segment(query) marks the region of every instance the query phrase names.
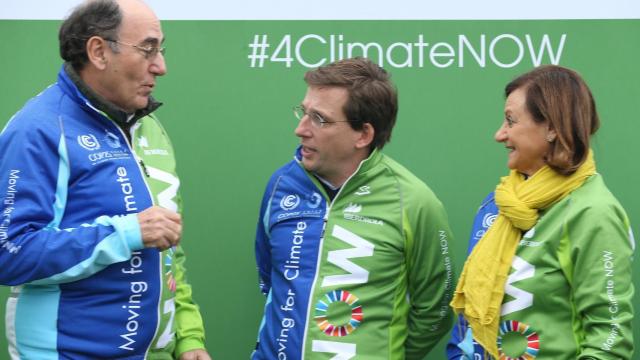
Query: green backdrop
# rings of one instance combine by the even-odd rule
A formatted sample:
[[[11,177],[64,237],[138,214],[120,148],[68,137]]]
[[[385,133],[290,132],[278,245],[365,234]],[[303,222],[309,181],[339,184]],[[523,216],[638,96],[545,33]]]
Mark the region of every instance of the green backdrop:
[[[636,235],[640,222],[638,137],[640,133],[640,20],[540,21],[163,21],[167,50],[168,74],[159,80],[155,96],[166,104],[157,112],[172,137],[177,153],[185,207],[184,245],[190,280],[205,321],[208,348],[215,359],[247,359],[253,348],[264,301],[258,290],[253,251],[253,237],[261,194],[271,172],[290,159],[297,141],[293,133],[296,121],[290,109],[304,97],[303,65],[346,54],[350,46],[355,56],[363,53],[357,43],[368,44],[368,55],[377,61],[380,48],[384,52],[383,65],[391,72],[399,90],[400,113],[391,144],[384,150],[419,176],[435,191],[447,208],[454,235],[455,262],[458,274],[464,259],[472,217],[480,201],[495,185],[499,176],[506,174],[506,150],[492,138],[502,121],[504,85],[516,75],[531,69],[539,60],[543,63],[555,62],[579,70],[592,88],[603,123],[593,143],[598,169],[629,214]],[[60,21],[27,21],[1,20],[0,25],[0,125],[4,124],[25,102],[55,80],[61,63],[57,51],[57,29]],[[267,36],[266,56],[274,53],[283,44],[275,58],[260,59],[263,35]],[[633,327],[637,344],[640,339],[640,320],[636,317]],[[442,344],[427,358],[444,359]],[[273,60],[286,58],[289,38],[291,62]],[[548,42],[545,51],[539,52],[545,36]],[[634,263],[634,272],[640,275],[640,262]],[[635,276],[635,286],[640,288],[640,276]],[[0,296],[6,296],[7,288],[1,288]],[[6,341],[1,339],[0,348],[6,348]],[[256,48],[255,60],[248,58]],[[9,356],[0,352],[0,359]]]

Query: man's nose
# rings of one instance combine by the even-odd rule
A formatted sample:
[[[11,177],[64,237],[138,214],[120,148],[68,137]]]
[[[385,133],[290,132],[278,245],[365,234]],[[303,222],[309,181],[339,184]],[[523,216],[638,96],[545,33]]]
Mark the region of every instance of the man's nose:
[[[311,134],[310,124],[310,120],[307,114],[304,114],[300,119],[294,131],[295,135],[299,137],[309,137]]]
[[[164,56],[161,52],[158,52],[156,56],[154,58],[151,64],[150,70],[154,75],[158,76],[162,76],[166,74],[167,70],[166,64]]]

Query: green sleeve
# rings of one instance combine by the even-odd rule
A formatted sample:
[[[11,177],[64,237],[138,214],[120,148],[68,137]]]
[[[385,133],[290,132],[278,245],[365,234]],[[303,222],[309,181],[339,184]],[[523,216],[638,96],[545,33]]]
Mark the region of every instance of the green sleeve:
[[[191,285],[187,281],[185,265],[185,252],[179,244],[175,249],[174,258],[176,289],[175,299],[176,317],[176,347],[174,352],[176,359],[185,352],[197,349],[205,349],[205,333],[202,318],[198,307],[194,302],[192,298],[192,290]],[[183,205],[181,196],[178,194],[177,198],[179,213],[183,213],[182,209]]]
[[[185,256],[181,247],[177,245],[174,255],[174,263],[176,286],[176,293],[175,300],[176,312],[175,316],[176,320],[176,345],[175,354],[176,358],[186,351],[205,348],[204,338],[205,338],[203,323],[198,306],[193,302],[191,286],[187,283],[184,266]]]
[[[405,345],[406,359],[410,360],[423,358],[451,328],[453,316],[449,307],[453,288],[453,266],[450,256],[449,242],[451,238],[451,233],[445,211],[439,200],[434,195],[430,194],[419,199],[414,199],[415,206],[407,207],[405,211],[404,224],[407,243],[408,283],[410,306],[408,320],[408,334]]]
[[[632,264],[633,240],[626,215],[618,204],[595,206],[585,209],[568,221],[566,230],[571,246],[573,304],[577,318],[581,320],[581,329],[576,329],[581,351],[576,358],[581,360],[590,359],[631,359],[633,351],[633,341],[632,322],[633,316],[632,299],[634,291],[632,280]]]

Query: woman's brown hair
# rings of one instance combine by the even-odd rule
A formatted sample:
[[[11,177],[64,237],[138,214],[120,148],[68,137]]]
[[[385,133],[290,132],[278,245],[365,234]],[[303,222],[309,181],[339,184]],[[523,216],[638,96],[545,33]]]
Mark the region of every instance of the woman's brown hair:
[[[560,66],[548,65],[539,67],[516,78],[505,87],[505,97],[517,89],[524,88],[526,95],[526,103],[527,109],[535,121],[540,123],[548,121],[550,129],[555,130],[557,137],[551,141],[549,152],[545,159],[547,164],[553,169],[562,174],[567,175],[573,174],[587,158],[590,147],[590,137],[598,130],[600,123],[592,93],[582,78],[577,72]]]

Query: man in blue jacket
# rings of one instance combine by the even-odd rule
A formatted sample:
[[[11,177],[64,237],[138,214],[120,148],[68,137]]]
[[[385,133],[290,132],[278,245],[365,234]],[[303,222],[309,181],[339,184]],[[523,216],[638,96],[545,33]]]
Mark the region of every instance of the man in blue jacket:
[[[183,253],[179,244],[182,228],[179,180],[175,172],[175,159],[168,137],[152,112],[161,105],[151,97],[157,77],[166,74],[162,30],[158,19],[150,8],[138,0],[96,0],[81,4],[62,24],[59,34],[61,56],[65,61],[56,82],[26,104],[10,121],[0,135],[0,212],[0,284],[13,286],[7,305],[7,332],[11,359],[191,359],[210,360],[204,348],[204,330],[198,309],[191,299],[191,289],[185,278]]]

